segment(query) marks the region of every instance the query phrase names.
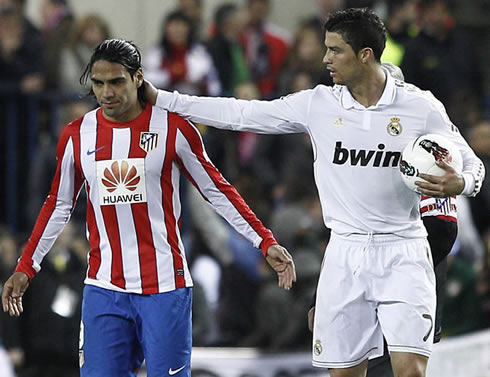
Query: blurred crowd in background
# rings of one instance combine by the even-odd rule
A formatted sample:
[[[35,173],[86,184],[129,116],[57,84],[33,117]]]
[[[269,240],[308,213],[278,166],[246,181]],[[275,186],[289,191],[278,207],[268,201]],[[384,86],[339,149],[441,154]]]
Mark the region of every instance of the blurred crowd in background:
[[[206,0],[175,0],[175,10],[160,16],[159,42],[143,53],[144,76],[159,88],[197,95],[230,96],[246,99],[272,99],[321,84],[332,85],[322,59],[325,51],[322,27],[330,12],[347,7],[373,7],[384,20],[390,37],[382,60],[401,66],[407,81],[429,91],[444,103],[451,118],[490,172],[490,0],[316,0],[318,12],[298,22],[294,30],[284,30],[270,22],[269,15],[278,1],[261,0],[231,1],[217,6],[211,24],[204,24],[202,10]],[[295,259],[299,281],[291,291],[280,290],[258,251],[216,215],[188,182],[182,184],[182,232],[194,281],[193,333],[195,346],[258,347],[269,351],[310,350],[311,337],[306,322],[329,233],[324,227],[313,177],[311,141],[307,135],[268,136],[218,130],[199,125],[210,158]],[[13,270],[49,188],[54,171],[57,136],[64,125],[97,106],[78,81],[94,49],[103,39],[116,37],[101,14],[75,15],[68,0],[41,0],[42,24],[37,29],[25,15],[26,0],[0,0],[0,282],[4,282]],[[79,376],[77,351],[81,297],[88,249],[84,223],[86,200],[83,191],[68,226],[42,264],[42,272],[33,280],[24,300],[25,314],[14,320],[1,313],[0,340],[19,376]],[[458,198],[459,236],[451,254],[443,322],[444,336],[458,335],[490,327],[490,181],[488,177],[477,198]]]

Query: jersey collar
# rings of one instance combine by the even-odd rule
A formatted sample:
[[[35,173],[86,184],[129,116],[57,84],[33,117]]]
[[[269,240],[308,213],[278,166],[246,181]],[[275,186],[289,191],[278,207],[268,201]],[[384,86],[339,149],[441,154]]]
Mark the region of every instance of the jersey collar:
[[[340,101],[341,106],[348,110],[349,109],[353,108],[361,110],[368,110],[375,109],[379,107],[389,105],[393,103],[395,96],[396,90],[395,81],[393,77],[383,68],[383,70],[387,79],[386,83],[385,88],[382,95],[378,101],[376,105],[371,106],[367,108],[355,100],[346,86],[342,86]]]

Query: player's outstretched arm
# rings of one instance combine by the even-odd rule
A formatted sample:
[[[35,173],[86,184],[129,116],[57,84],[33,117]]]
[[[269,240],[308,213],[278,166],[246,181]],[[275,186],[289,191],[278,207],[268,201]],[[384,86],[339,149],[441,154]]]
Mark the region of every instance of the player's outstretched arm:
[[[15,272],[7,281],[3,287],[2,298],[2,303],[4,312],[8,312],[12,316],[17,317],[21,315],[23,311],[22,298],[29,285],[29,281],[28,277],[25,273],[21,272]]]
[[[416,181],[415,183],[418,187],[420,193],[434,197],[440,197],[442,198],[461,194],[465,185],[463,177],[452,167],[443,161],[439,161],[435,163],[446,172],[443,176],[437,176],[421,173],[418,176],[428,182]]]
[[[296,280],[296,275],[294,262],[292,257],[286,249],[280,245],[274,244],[269,247],[266,255],[266,259],[269,264],[276,272],[278,276],[278,286],[287,290],[291,288],[293,284]]]

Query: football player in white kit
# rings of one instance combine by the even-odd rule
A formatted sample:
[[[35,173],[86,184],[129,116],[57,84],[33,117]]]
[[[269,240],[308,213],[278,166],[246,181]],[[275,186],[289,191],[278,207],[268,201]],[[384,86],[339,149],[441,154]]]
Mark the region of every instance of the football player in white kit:
[[[388,344],[395,376],[424,376],[428,359],[431,353],[435,311],[435,279],[427,236],[419,211],[420,195],[408,189],[402,181],[398,168],[401,151],[413,139],[427,133],[441,134],[452,140],[462,152],[464,166],[461,175],[445,163],[439,165],[446,171],[443,177],[421,175],[427,182],[418,182],[420,193],[436,197],[459,195],[473,196],[479,192],[484,176],[484,166],[449,119],[441,103],[429,93],[391,77],[381,66],[380,59],[386,40],[386,30],[378,16],[368,9],[349,9],[331,14],[324,27],[326,52],[323,60],[331,74],[335,87],[320,86],[271,101],[247,101],[230,98],[203,98],[156,90],[147,84],[148,95],[159,107],[181,114],[184,118],[219,128],[271,134],[309,133],[314,151],[314,172],[326,226],[333,231],[326,251],[318,286],[313,341],[313,366],[328,368],[332,377],[365,377],[368,360],[383,354],[383,334]]]

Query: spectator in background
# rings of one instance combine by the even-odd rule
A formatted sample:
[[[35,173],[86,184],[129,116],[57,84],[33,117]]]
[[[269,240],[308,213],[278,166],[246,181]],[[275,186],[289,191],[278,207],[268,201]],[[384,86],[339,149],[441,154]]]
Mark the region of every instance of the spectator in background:
[[[481,191],[481,195],[475,198],[469,202],[474,223],[482,239],[485,250],[481,260],[477,261],[478,271],[477,293],[480,299],[481,309],[482,328],[490,328],[490,210],[490,184],[484,181]],[[472,127],[469,133],[469,143],[472,147],[481,157],[486,169],[490,169],[490,120],[481,120]]]
[[[486,104],[486,116],[490,117],[490,64],[487,63],[490,62],[490,2],[487,0],[473,0],[469,1],[452,1],[453,13],[457,23],[467,32],[470,34],[475,46],[477,58],[474,63],[482,70],[483,78],[484,92]]]
[[[260,178],[260,182],[272,208],[277,208],[286,199],[286,188],[288,184],[297,180],[304,182],[306,186],[310,184],[313,186],[313,177],[311,165],[313,161],[313,154],[311,142],[305,135],[297,134],[292,135],[259,135],[251,164],[251,168],[255,176]]]
[[[239,132],[239,133],[215,129],[211,127],[207,127],[203,129],[205,142],[211,158],[227,179],[234,181],[240,174],[240,169],[250,168],[253,163],[257,145],[260,136],[247,132]],[[256,85],[250,81],[245,81],[236,85],[233,94],[236,98],[251,100],[260,98],[260,93]],[[261,185],[261,178],[256,184]]]
[[[211,56],[216,67],[222,88],[222,95],[227,96],[232,95],[237,85],[243,82],[249,81],[250,75],[243,48],[239,42],[240,35],[244,26],[244,20],[238,7],[232,3],[226,3],[217,8],[214,17],[214,29],[211,37],[207,44],[207,48]]]
[[[253,81],[258,85],[263,98],[271,98],[275,96],[277,88],[279,75],[281,68],[287,57],[290,46],[290,38],[288,32],[271,23],[268,19],[270,14],[271,8],[270,0],[247,0],[247,8],[248,16],[246,28],[242,34],[242,42],[244,46],[247,60]]]
[[[71,8],[68,3],[68,0],[42,0],[40,4],[40,8],[42,16],[42,27],[44,47],[42,50],[44,53],[44,59],[46,70],[46,85],[47,89],[60,89],[61,55],[63,49],[66,45],[67,37],[71,32],[74,21],[74,17]]]
[[[332,81],[322,62],[324,51],[322,28],[319,28],[315,20],[306,20],[301,23],[295,34],[295,37],[290,51],[281,72],[279,81],[278,90],[279,94],[283,95],[295,92],[302,89],[310,89],[319,84],[332,85]],[[300,88],[294,83],[300,73],[303,78],[308,77],[311,79],[311,84]]]
[[[405,47],[409,40],[417,35],[418,31],[418,27],[415,25],[416,19],[416,4],[417,0],[393,0],[386,2],[387,10],[387,14],[385,24],[388,32],[385,50],[383,52],[381,59],[382,62],[389,62],[399,67],[405,53]]]
[[[66,93],[84,95],[90,91],[89,87],[81,87],[79,80],[95,48],[104,40],[110,38],[110,30],[106,21],[99,15],[92,13],[84,16],[75,22],[69,36],[67,45],[63,49],[61,55],[61,74],[60,89]]]
[[[149,50],[146,58],[145,75],[150,80],[159,88],[170,90],[178,90],[186,94],[199,95],[205,94],[215,96],[221,94],[221,86],[212,59],[202,44],[196,41],[191,19],[182,12],[176,11],[167,15],[162,24],[160,43]]]
[[[321,29],[331,13],[345,8],[345,0],[316,0],[318,12],[317,10],[316,14],[312,17],[318,24],[320,29]]]
[[[330,14],[338,10],[345,8],[345,0],[316,0],[317,7],[317,11],[315,14],[318,18],[322,26],[326,21]]]
[[[27,148],[28,122],[33,97],[43,88],[44,77],[42,59],[42,47],[40,34],[26,19],[22,12],[22,3],[16,0],[0,0],[0,125],[0,167],[0,179],[3,183],[0,187],[0,197],[6,198],[9,185],[17,185],[16,193],[17,199],[12,206],[17,206],[22,202],[25,189],[21,182],[24,177],[20,177],[27,168],[29,153]],[[0,222],[9,222],[15,225],[23,222],[13,218],[20,217],[16,209],[14,215],[6,212],[12,210],[8,205],[6,200],[0,200]],[[17,168],[17,176],[13,175],[12,166]]]
[[[7,95],[11,96],[13,92],[24,94],[30,94],[39,92],[43,87],[43,67],[40,56],[42,49],[41,39],[39,34],[25,18],[22,13],[22,9],[16,0],[0,0],[0,83],[2,96],[6,95],[5,91],[10,91]]]
[[[451,11],[446,0],[420,0],[417,5],[418,21],[420,28],[420,33],[407,43],[406,50],[401,66],[407,82],[412,83],[422,89],[429,90],[444,104],[452,121],[459,126],[462,133],[466,134],[467,128],[479,118],[481,109],[481,78],[472,41],[467,33],[456,27]]]
[[[203,13],[202,0],[178,0],[178,5],[177,9],[186,15],[192,21],[195,40],[201,40],[203,31]]]

